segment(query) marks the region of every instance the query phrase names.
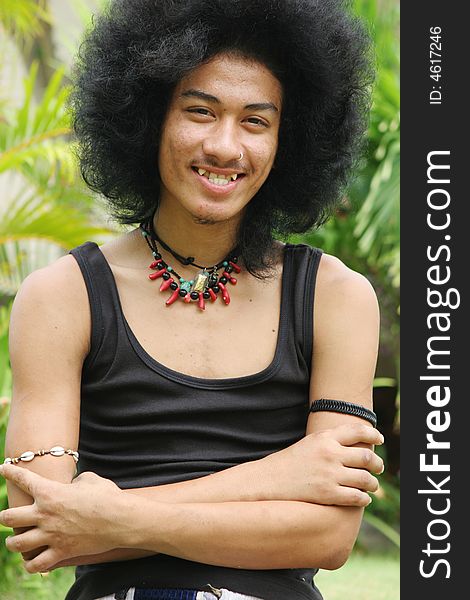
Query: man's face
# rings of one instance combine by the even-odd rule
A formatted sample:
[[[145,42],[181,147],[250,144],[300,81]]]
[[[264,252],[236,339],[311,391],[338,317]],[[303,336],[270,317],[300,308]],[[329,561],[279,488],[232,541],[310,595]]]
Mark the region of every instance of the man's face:
[[[167,203],[174,215],[176,210],[189,213],[194,221],[200,223],[214,223],[230,220],[238,222],[244,209],[265,181],[272,167],[277,149],[282,97],[281,85],[274,75],[262,64],[245,58],[222,53],[195,69],[181,80],[175,90],[163,126],[159,157],[159,166],[161,181],[161,206]]]

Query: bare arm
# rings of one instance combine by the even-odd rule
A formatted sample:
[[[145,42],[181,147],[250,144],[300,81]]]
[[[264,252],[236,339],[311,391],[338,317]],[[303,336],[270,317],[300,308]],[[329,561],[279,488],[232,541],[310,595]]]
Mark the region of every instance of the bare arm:
[[[86,291],[78,273],[74,272],[78,267],[72,257],[65,257],[52,266],[35,272],[24,281],[15,299],[11,316],[9,345],[13,377],[12,401],[6,437],[5,456],[15,457],[27,450],[49,449],[57,445],[76,450],[78,442],[81,366],[88,349],[89,319]],[[47,455],[26,463],[19,463],[18,467],[30,470],[55,481],[70,483],[75,473],[75,463],[70,456],[59,458]],[[32,504],[33,498],[12,483],[7,482],[9,507]]]

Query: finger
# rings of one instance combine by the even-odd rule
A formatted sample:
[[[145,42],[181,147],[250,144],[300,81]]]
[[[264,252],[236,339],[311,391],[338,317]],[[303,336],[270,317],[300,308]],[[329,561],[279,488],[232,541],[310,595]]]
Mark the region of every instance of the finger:
[[[366,448],[345,447],[343,451],[343,462],[344,466],[367,470],[372,473],[381,474],[384,469],[384,464],[383,459],[370,449]]]
[[[24,566],[27,572],[31,573],[46,572],[52,569],[58,563],[60,559],[55,551],[50,548],[48,548],[32,560],[24,562]]]
[[[335,492],[335,500],[332,504],[340,506],[365,507],[369,505],[371,501],[370,496],[366,492],[359,489],[353,487],[343,486],[339,485]]]
[[[5,509],[0,514],[0,523],[8,527],[14,528],[29,527],[35,527],[38,523],[38,516],[36,506],[37,505],[33,504],[19,507]]]
[[[24,552],[21,553],[24,560],[24,561],[28,561],[31,560],[37,556],[47,548],[47,546],[44,546],[37,548],[32,551]]]
[[[26,532],[6,538],[5,543],[8,550],[12,552],[19,552],[23,553],[33,551],[45,546],[47,546],[47,536],[42,531],[37,528],[34,528]]]
[[[6,479],[10,481],[29,494],[34,497],[36,488],[44,478],[29,470],[15,465],[8,464],[0,465],[0,474]]]
[[[370,492],[377,492],[379,485],[377,478],[370,474],[367,470],[361,469],[356,469],[347,467],[343,467],[340,473],[338,480],[341,485],[357,489],[361,491]]]
[[[383,435],[375,428],[364,423],[353,423],[349,424],[343,425],[335,428],[335,436],[338,442],[346,446],[350,446],[357,443],[363,443],[373,445],[380,445],[384,443]]]

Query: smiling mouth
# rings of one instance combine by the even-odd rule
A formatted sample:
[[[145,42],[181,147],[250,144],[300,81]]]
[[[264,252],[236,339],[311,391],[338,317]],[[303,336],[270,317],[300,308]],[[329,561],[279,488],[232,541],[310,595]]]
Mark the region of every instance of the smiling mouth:
[[[196,167],[192,167],[193,171],[197,173],[199,176],[207,178],[209,181],[215,185],[221,186],[225,186],[231,183],[244,177],[246,175],[238,173],[226,174],[215,173],[205,169]]]

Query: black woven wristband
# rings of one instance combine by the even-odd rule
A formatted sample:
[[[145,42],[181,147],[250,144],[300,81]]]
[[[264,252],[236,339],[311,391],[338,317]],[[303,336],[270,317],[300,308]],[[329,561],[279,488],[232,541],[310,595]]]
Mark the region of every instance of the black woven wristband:
[[[344,401],[328,399],[322,399],[313,401],[310,411],[311,412],[327,411],[348,414],[359,417],[371,423],[375,428],[377,424],[377,417],[374,412],[360,405]]]

